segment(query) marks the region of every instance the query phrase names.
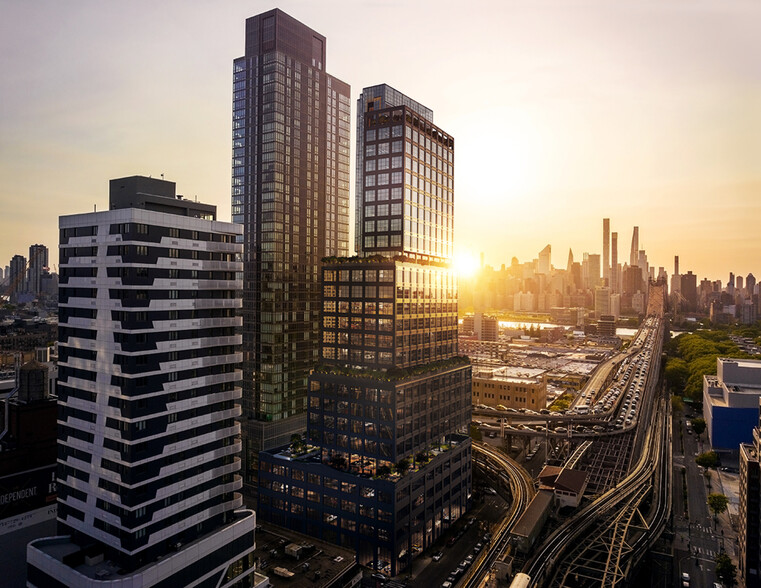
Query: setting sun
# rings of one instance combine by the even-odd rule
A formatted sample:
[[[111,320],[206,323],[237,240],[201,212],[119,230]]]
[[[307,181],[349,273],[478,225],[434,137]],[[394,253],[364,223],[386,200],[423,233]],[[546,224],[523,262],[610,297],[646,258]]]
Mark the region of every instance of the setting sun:
[[[476,271],[478,267],[478,263],[475,257],[469,253],[463,252],[455,255],[453,259],[453,265],[455,270],[459,277],[468,278],[472,276]]]

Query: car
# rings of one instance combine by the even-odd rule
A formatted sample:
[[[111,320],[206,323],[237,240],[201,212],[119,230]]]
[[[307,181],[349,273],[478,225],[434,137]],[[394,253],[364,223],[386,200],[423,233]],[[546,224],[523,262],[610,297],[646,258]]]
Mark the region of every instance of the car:
[[[382,573],[378,572],[374,572],[376,573],[371,574],[371,578],[378,580],[384,581],[388,581],[388,577]]]
[[[455,535],[454,535],[447,541],[446,546],[449,547],[453,547],[457,541],[458,539],[459,538]]]
[[[681,573],[682,585],[684,587],[689,587],[690,585],[690,581],[691,579],[689,573],[685,572]]]
[[[437,562],[440,561],[443,556],[443,552],[440,551],[435,553],[432,556],[433,561]]]

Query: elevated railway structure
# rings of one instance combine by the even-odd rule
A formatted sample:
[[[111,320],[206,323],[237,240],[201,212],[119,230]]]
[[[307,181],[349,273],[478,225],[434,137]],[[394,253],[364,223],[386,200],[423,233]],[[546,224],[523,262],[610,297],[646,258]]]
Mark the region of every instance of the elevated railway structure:
[[[597,586],[625,586],[631,579],[639,561],[663,531],[671,509],[670,405],[660,384],[660,359],[664,333],[663,312],[663,285],[651,284],[649,316],[630,348],[630,355],[621,365],[627,378],[610,384],[612,388],[619,388],[613,409],[599,419],[608,425],[582,444],[591,443],[582,450],[580,446],[569,455],[568,462],[589,473],[588,491],[593,495],[591,502],[560,526],[534,551],[516,580],[528,586],[588,587]],[[619,428],[622,416],[628,426]]]
[[[504,557],[510,553],[509,536],[514,525],[526,509],[535,493],[534,483],[532,478],[524,468],[501,452],[486,444],[474,443],[473,448],[474,461],[476,466],[486,471],[498,481],[501,489],[509,493],[511,497],[511,503],[509,511],[493,535],[492,540],[488,548],[484,549],[458,585],[467,588],[475,588],[483,584],[484,578],[495,562]]]

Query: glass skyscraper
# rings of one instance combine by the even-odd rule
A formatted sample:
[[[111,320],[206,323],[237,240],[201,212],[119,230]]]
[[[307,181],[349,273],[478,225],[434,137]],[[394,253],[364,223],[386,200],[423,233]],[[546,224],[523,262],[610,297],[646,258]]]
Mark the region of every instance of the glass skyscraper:
[[[244,226],[243,242],[243,422],[245,490],[251,496],[256,494],[258,451],[287,443],[293,434],[306,429],[307,376],[319,359],[320,288],[318,271],[322,257],[347,255],[349,242],[350,86],[326,73],[326,38],[276,8],[246,20],[245,55],[234,61],[233,120],[232,219]]]
[[[407,106],[433,123],[433,111],[416,101],[403,94],[387,84],[382,84],[364,88],[357,101],[356,128],[361,130],[364,126],[364,120],[365,112],[372,110],[378,110],[394,106]],[[356,139],[355,210],[355,250],[360,254],[363,250],[363,219],[365,148],[365,133],[358,131]]]
[[[471,368],[468,358],[457,355],[457,282],[448,260],[452,249],[454,139],[406,103],[376,110],[374,101],[365,98],[361,127],[363,154],[357,160],[363,171],[361,216],[364,220],[361,257],[327,259],[322,269],[322,320],[321,363],[310,378],[307,443],[261,453],[259,513],[262,518],[356,550],[359,563],[396,575],[408,567],[415,555],[432,544],[467,509],[472,481],[471,446],[468,428],[471,418]]]

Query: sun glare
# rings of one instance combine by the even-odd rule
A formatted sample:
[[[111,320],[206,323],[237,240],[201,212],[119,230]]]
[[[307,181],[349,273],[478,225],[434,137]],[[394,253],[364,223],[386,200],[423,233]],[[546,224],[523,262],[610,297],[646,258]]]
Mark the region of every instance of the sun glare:
[[[470,253],[460,253],[455,255],[453,262],[453,266],[459,277],[466,278],[472,277],[478,267],[478,262]]]

